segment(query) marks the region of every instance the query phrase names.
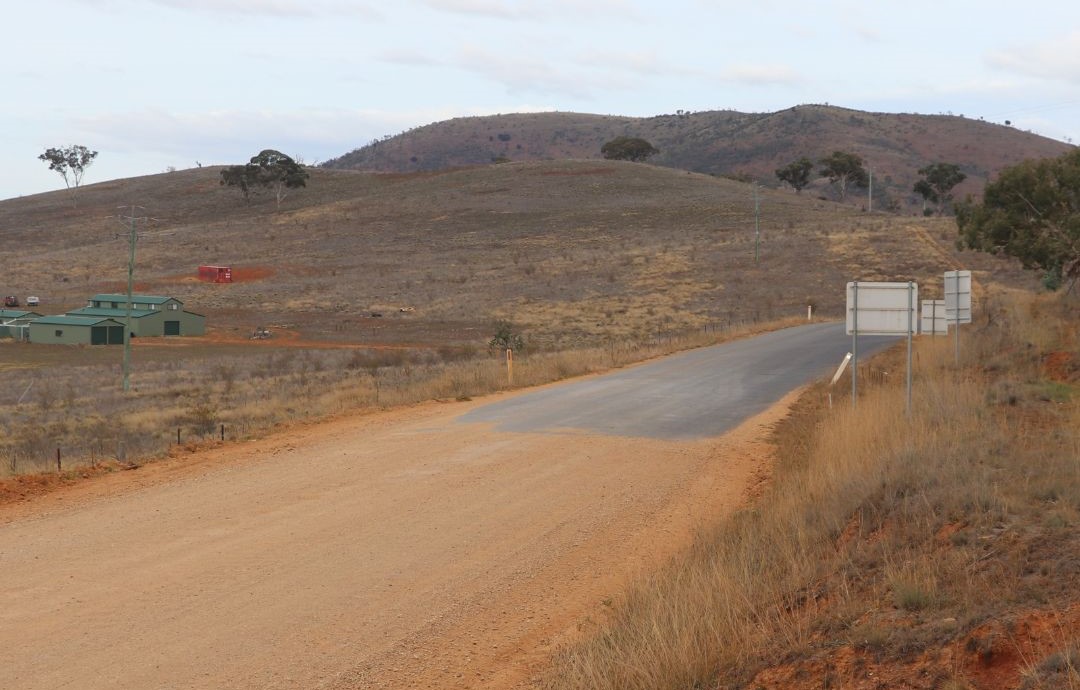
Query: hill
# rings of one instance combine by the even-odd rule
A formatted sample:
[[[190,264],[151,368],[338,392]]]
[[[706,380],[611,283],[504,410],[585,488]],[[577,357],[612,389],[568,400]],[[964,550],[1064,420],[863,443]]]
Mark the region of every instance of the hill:
[[[310,337],[402,343],[450,343],[486,339],[499,318],[519,323],[535,341],[554,345],[605,338],[630,338],[804,314],[808,304],[830,318],[842,315],[844,282],[851,279],[917,279],[930,285],[957,260],[941,253],[955,233],[951,220],[921,220],[876,214],[783,191],[762,190],[756,227],[752,187],[738,182],[656,166],[608,161],[525,162],[407,176],[314,169],[308,188],[290,193],[279,210],[270,196],[245,203],[238,192],[218,185],[218,169],[202,168],[85,186],[75,208],[61,191],[0,202],[7,266],[3,294],[38,295],[49,314],[84,304],[88,294],[125,288],[128,225],[118,217],[134,213],[155,219],[138,222],[136,290],[179,296],[191,310],[208,315],[210,329],[247,335],[257,325],[276,324]],[[224,286],[196,280],[200,263],[236,266],[238,282]]]
[[[773,171],[805,155],[815,161],[837,149],[859,154],[874,173],[874,207],[910,211],[921,208],[921,199],[911,191],[919,169],[933,162],[958,163],[969,178],[957,190],[957,195],[980,194],[987,180],[1004,167],[1028,158],[1056,157],[1072,147],[1067,144],[1002,125],[956,115],[931,115],[872,113],[825,105],[803,105],[772,113],[745,113],[733,111],[686,112],[642,118],[554,112],[459,118],[428,125],[376,141],[323,164],[326,168],[392,172],[427,171],[506,160],[516,161],[600,158],[601,144],[623,134],[647,139],[661,151],[650,163],[714,175],[744,177],[768,186],[779,186]]]

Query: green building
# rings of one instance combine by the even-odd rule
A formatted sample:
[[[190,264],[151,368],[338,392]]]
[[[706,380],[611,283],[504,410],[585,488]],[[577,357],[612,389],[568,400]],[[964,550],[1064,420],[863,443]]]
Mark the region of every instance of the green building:
[[[133,337],[173,336],[200,336],[205,334],[205,316],[184,310],[182,301],[170,297],[132,294],[131,307],[131,328]],[[99,294],[90,298],[88,306],[68,312],[68,316],[106,318],[110,318],[126,324],[128,299],[126,294]]]
[[[92,345],[121,345],[124,341],[124,327],[121,322],[105,317],[83,316],[68,316],[47,316],[35,319],[29,323],[29,338],[32,343],[43,344]]]
[[[0,309],[0,338],[13,338],[19,340],[26,340],[28,337],[28,324],[33,320],[42,316],[41,314],[34,312],[22,310]]]

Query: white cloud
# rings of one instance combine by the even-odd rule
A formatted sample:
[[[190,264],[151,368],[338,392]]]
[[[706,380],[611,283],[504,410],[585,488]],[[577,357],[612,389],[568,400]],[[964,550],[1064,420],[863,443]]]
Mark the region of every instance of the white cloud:
[[[786,65],[744,64],[742,65],[733,65],[723,70],[720,74],[722,80],[748,86],[782,85],[789,86],[797,84],[802,80],[799,74]]]
[[[536,3],[531,2],[508,0],[423,0],[424,4],[433,9],[444,11],[449,13],[505,19],[515,19],[535,17],[539,11]]]
[[[510,20],[564,18],[571,15],[576,18],[601,16],[611,19],[639,19],[639,14],[633,4],[628,0],[428,0],[420,0],[422,4],[430,8],[454,14]]]
[[[382,15],[366,2],[359,0],[149,0],[150,3],[176,10],[207,13],[275,17],[315,17],[331,15],[352,15],[371,18],[378,18]],[[96,5],[137,5],[144,4],[133,0],[77,0],[85,4]]]
[[[378,59],[384,62],[401,65],[414,66],[429,66],[439,64],[439,61],[427,54],[420,51],[407,48],[396,48],[386,50],[379,54]]]
[[[461,68],[502,84],[511,93],[534,92],[588,99],[599,89],[620,88],[620,82],[616,79],[601,79],[595,74],[561,68],[540,57],[511,57],[486,51],[472,46],[462,49],[456,64]]]
[[[1015,47],[989,54],[985,60],[991,67],[1031,77],[1063,81],[1080,86],[1080,30],[1075,30],[1069,33],[1052,39]]]
[[[640,51],[636,52],[592,52],[581,55],[577,60],[580,64],[594,68],[599,68],[642,75],[655,76],[689,75],[699,73],[670,63],[662,58],[654,51]]]

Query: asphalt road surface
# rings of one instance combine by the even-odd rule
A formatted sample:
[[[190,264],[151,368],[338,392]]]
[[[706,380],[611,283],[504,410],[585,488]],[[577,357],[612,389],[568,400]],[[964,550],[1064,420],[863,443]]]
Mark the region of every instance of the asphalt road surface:
[[[581,432],[675,440],[688,440],[720,435],[771,405],[792,390],[834,370],[853,346],[841,323],[820,323],[780,330],[756,337],[687,352],[604,376],[536,391],[475,410],[461,417],[461,422],[493,422],[497,430],[519,432]],[[895,337],[861,337],[859,341],[860,360],[896,341]]]

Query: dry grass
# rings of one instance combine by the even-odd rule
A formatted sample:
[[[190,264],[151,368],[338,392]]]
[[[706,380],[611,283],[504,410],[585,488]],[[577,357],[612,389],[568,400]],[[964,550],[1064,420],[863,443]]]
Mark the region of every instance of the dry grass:
[[[1077,602],[1080,585],[1080,379],[1075,368],[1065,381],[1047,379],[1044,361],[1055,352],[1069,352],[1073,365],[1080,365],[1077,336],[1078,306],[1075,301],[1025,300],[988,303],[984,322],[965,331],[964,367],[954,368],[948,340],[919,342],[913,416],[904,418],[904,391],[891,384],[866,389],[855,410],[844,404],[831,410],[819,406],[820,392],[781,430],[781,462],[767,495],[723,524],[707,530],[687,555],[633,589],[608,622],[582,643],[562,651],[546,688],[642,688],[743,687],[757,676],[752,687],[823,687],[820,673],[803,685],[767,684],[766,667],[815,663],[842,646],[881,660],[905,661],[969,634],[986,621],[1032,609],[1063,610]],[[1068,674],[1070,655],[1046,664]],[[1076,629],[1066,631],[1065,650],[1080,640]]]

